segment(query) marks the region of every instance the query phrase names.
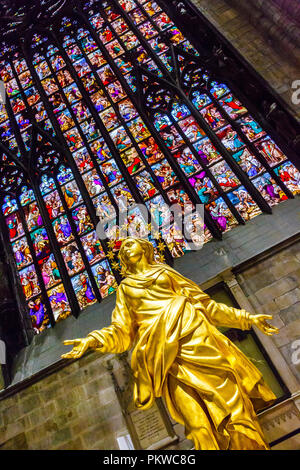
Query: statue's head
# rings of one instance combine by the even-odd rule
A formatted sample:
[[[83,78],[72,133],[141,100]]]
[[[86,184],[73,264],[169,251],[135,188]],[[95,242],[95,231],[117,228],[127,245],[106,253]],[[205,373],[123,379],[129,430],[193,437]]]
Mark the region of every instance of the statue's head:
[[[151,265],[156,264],[154,258],[154,249],[152,243],[144,239],[130,237],[125,239],[122,243],[119,253],[119,257],[123,270],[124,274],[130,274],[133,270],[134,265],[142,259],[148,264]]]

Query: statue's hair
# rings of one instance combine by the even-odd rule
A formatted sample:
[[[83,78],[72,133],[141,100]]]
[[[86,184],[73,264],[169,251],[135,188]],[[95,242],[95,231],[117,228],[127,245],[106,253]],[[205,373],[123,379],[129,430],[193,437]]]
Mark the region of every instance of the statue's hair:
[[[136,241],[142,246],[147,262],[151,265],[157,264],[154,258],[154,248],[152,244],[152,243],[147,240],[139,238],[132,237],[128,237],[127,239],[123,241],[119,252],[119,258],[121,263],[122,269],[123,274],[129,274],[131,273],[130,266],[128,262],[127,258],[124,252],[124,245],[128,240],[132,240]]]

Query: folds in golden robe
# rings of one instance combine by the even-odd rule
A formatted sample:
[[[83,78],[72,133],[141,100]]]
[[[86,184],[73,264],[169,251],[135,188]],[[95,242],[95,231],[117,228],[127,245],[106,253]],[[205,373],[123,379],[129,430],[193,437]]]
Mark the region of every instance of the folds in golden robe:
[[[135,406],[145,409],[151,406],[155,397],[163,397],[173,418],[186,427],[187,436],[194,440],[196,448],[211,448],[201,443],[187,422],[175,394],[176,384],[184,384],[187,390],[193,390],[204,410],[211,428],[217,448],[224,449],[229,448],[229,442],[234,433],[238,434],[242,446],[244,438],[255,443],[254,448],[267,448],[254,411],[265,407],[276,398],[263,380],[261,374],[256,368],[232,342],[217,330],[218,325],[246,330],[251,328],[248,312],[229,307],[214,301],[195,284],[166,265],[155,265],[142,275],[129,275],[118,287],[116,306],[113,312],[111,326],[88,334],[102,344],[101,352],[120,353],[133,348],[131,367],[135,378],[134,393]]]

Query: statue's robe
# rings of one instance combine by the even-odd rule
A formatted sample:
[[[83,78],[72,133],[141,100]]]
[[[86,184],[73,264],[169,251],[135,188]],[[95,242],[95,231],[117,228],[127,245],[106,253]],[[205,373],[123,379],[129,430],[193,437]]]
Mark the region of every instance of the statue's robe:
[[[194,440],[195,448],[208,448],[203,441],[197,443],[197,437],[188,426],[174,393],[174,384],[180,382],[196,391],[200,403],[211,423],[211,430],[220,449],[230,448],[230,439],[234,432],[238,433],[240,445],[243,446],[243,435],[249,447],[249,440],[253,442],[253,449],[268,449],[254,412],[269,405],[276,397],[262,379],[262,375],[238,348],[216,328],[220,326],[238,328],[244,330],[251,329],[251,324],[248,312],[230,307],[214,301],[195,284],[167,266],[158,264],[153,266],[142,275],[130,275],[118,286],[116,305],[112,315],[112,322],[110,326],[88,334],[96,339],[100,352],[120,353],[133,348],[131,367],[135,378],[134,399],[136,407],[143,409],[150,408],[155,397],[163,397],[172,416],[176,421],[186,426],[186,436]],[[186,403],[187,411],[190,403]]]

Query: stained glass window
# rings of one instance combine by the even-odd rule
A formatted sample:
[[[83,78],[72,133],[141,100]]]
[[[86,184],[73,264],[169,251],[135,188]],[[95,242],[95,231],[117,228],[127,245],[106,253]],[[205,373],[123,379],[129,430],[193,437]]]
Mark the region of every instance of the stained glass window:
[[[175,204],[190,215],[185,219],[193,243],[200,246],[264,212],[270,213],[273,206],[300,193],[300,172],[232,89],[217,78],[201,61],[201,55],[163,9],[159,1],[125,0],[90,1],[78,2],[73,10],[62,10],[48,26],[26,34],[24,48],[21,42],[6,48],[0,63],[0,77],[5,82],[7,102],[0,105],[1,165],[1,201],[3,229],[11,241],[9,247],[35,333],[38,333],[72,314],[78,315],[80,311],[114,292],[122,277],[116,256],[119,245],[114,236],[121,228],[117,217],[129,207],[124,224],[141,236],[147,234],[150,219],[158,231],[151,239],[159,259],[170,260],[182,256],[191,246],[182,227],[178,226],[169,208]],[[106,237],[100,240],[96,231],[99,221]],[[204,205],[204,220],[200,219],[196,207]],[[200,223],[204,235],[199,238],[196,228]],[[142,204],[146,212],[135,205]]]

